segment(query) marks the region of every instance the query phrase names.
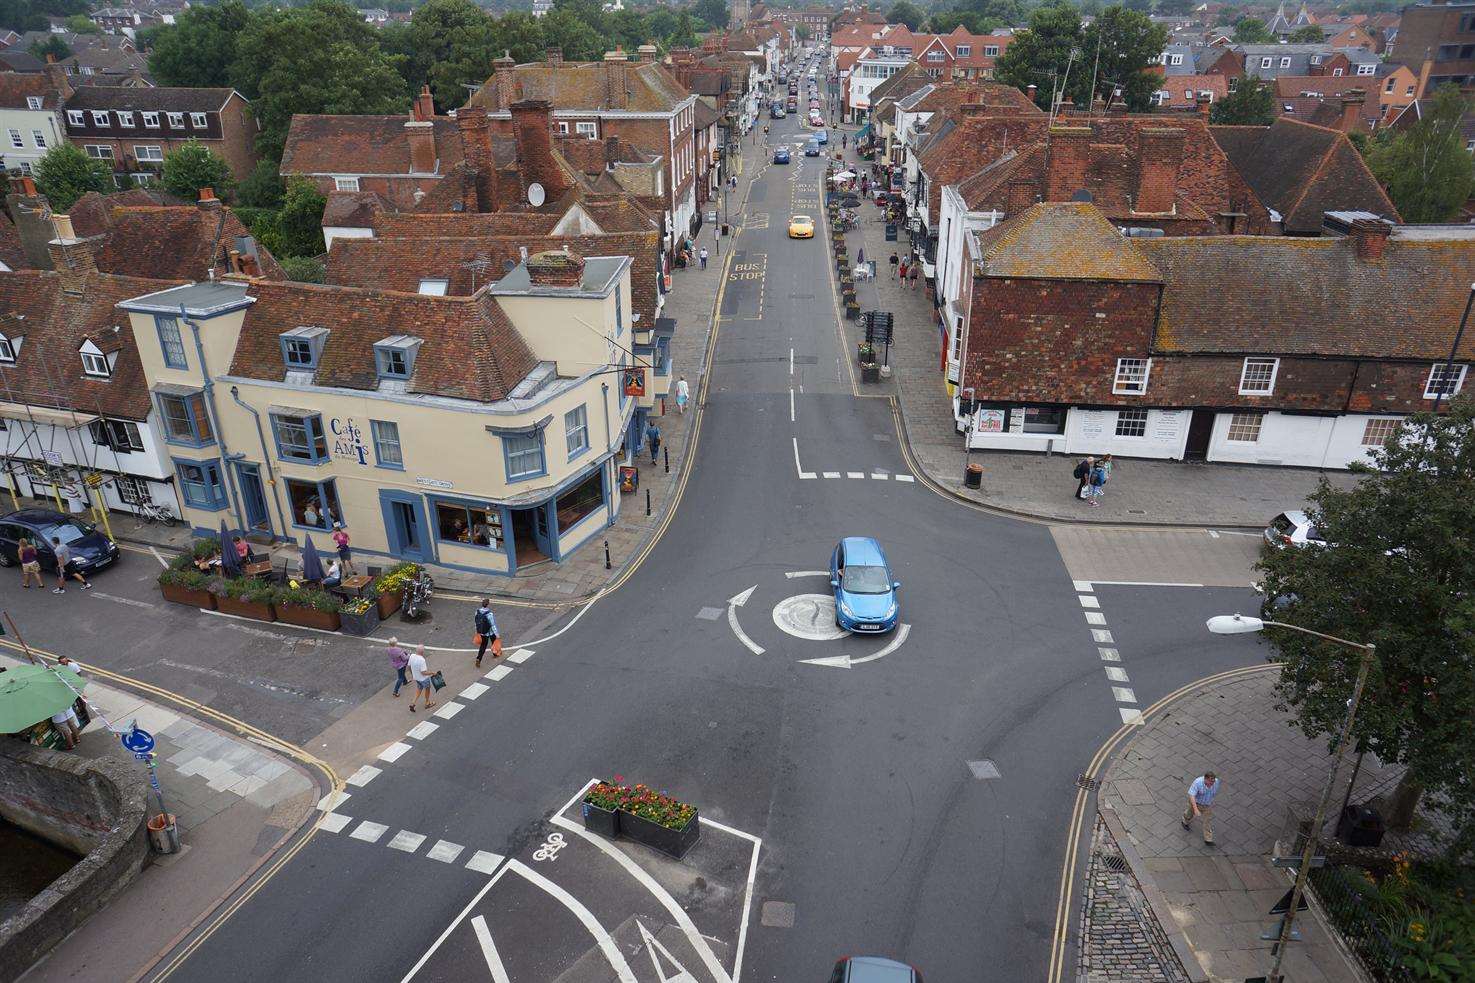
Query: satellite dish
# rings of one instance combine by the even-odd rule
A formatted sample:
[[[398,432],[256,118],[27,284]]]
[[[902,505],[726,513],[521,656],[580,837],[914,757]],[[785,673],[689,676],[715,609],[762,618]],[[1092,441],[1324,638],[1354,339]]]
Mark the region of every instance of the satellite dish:
[[[540,207],[545,203],[546,197],[545,189],[540,183],[534,182],[529,185],[527,192],[527,198],[530,205],[534,207]]]

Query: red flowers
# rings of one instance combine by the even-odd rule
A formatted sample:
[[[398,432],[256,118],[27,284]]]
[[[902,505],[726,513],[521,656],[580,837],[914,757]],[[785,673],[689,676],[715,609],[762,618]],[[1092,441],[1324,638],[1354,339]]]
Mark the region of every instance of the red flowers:
[[[614,783],[600,782],[595,784],[586,795],[585,801],[607,810],[620,810],[645,818],[671,829],[684,829],[695,814],[695,808],[654,790],[643,784],[631,786],[620,784],[622,777],[617,775]]]

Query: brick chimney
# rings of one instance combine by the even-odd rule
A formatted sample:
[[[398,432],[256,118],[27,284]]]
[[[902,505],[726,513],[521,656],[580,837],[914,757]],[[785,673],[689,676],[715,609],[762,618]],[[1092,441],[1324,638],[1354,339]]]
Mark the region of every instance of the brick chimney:
[[[548,65],[556,67],[563,65],[563,52],[561,46],[548,46],[545,50],[545,60]]]
[[[1031,102],[1035,102],[1038,90],[1038,86],[1032,83],[1026,87],[1026,93]]]
[[[1388,223],[1380,220],[1358,219],[1352,223],[1349,236],[1354,240],[1356,254],[1359,260],[1368,262],[1381,260],[1393,227]]]
[[[975,101],[971,101],[963,104],[959,107],[960,113],[964,118],[980,118],[989,115],[992,108],[980,99]]]
[[[1207,121],[1211,115],[1212,103],[1212,95],[1201,92],[1196,96],[1196,109],[1197,115]]]
[[[525,187],[536,181],[543,186],[547,201],[554,201],[568,189],[570,182],[555,159],[552,138],[552,104],[545,100],[523,100],[510,106],[517,151],[517,169]]]
[[[656,61],[660,50],[653,44],[647,43],[640,46],[637,51],[637,62],[642,63],[648,63]]]
[[[1084,188],[1089,164],[1089,146],[1093,131],[1088,127],[1054,127],[1049,132],[1049,137],[1044,201],[1068,201],[1075,192]]]
[[[64,292],[78,294],[83,292],[89,280],[98,273],[90,245],[76,236],[70,217],[66,215],[51,215],[55,237],[48,244],[52,269],[56,271],[61,281]]]
[[[44,71],[49,87],[62,93],[64,99],[69,97],[73,92],[63,66],[56,62],[54,55],[48,54]]]
[[[627,109],[628,103],[628,57],[618,46],[615,50],[606,52],[604,58],[609,108],[617,110]]]
[[[576,287],[580,285],[585,264],[582,257],[566,249],[538,252],[527,257],[526,264],[531,283],[536,286],[555,287]]]
[[[1343,133],[1350,133],[1363,128],[1362,119],[1366,96],[1365,90],[1358,88],[1354,88],[1345,92],[1342,97],[1341,110],[1341,116],[1338,127]]]
[[[434,125],[431,121],[412,120],[405,122],[404,127],[410,153],[410,172],[423,174],[434,173],[437,169],[437,156],[434,135]]]
[[[1034,181],[1026,177],[1013,179],[1007,186],[1006,191],[1005,215],[1011,218],[1021,213],[1036,203],[1036,186]]]
[[[220,210],[222,206],[222,202],[215,194],[212,187],[201,187],[198,192],[197,204],[200,209],[216,211]]]
[[[515,99],[515,63],[510,57],[510,53],[504,49],[503,55],[493,61],[493,79],[496,92],[496,104],[498,109],[507,109]]]
[[[498,206],[495,193],[495,165],[492,149],[489,122],[484,108],[467,106],[458,110],[456,118],[463,146],[463,158],[475,173],[476,210],[480,212],[496,211]]]
[[[1186,134],[1182,129],[1144,128],[1138,131],[1138,181],[1134,211],[1141,213],[1169,213],[1174,210],[1176,198],[1176,185],[1182,158]]]
[[[423,85],[413,104],[413,119],[417,121],[429,121],[433,119],[435,114],[433,98],[428,85]]]

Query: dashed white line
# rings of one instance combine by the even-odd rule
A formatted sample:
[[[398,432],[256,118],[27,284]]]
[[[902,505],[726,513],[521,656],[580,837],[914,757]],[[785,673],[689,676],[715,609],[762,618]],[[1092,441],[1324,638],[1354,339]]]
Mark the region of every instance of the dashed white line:
[[[1093,595],[1078,595],[1079,602],[1083,608],[1090,608],[1095,609],[1100,607],[1100,601]]]
[[[1128,687],[1112,686],[1112,692],[1117,702],[1124,703],[1137,703],[1134,691]]]
[[[1104,648],[1098,648],[1098,652],[1102,661],[1115,662],[1120,662],[1120,655],[1117,649],[1113,648]]]
[[[418,740],[423,740],[439,728],[440,725],[428,720],[419,723],[407,732],[407,737]]]
[[[1119,707],[1119,713],[1124,724],[1140,723],[1142,719],[1142,714],[1140,710],[1133,708]]]
[[[352,794],[342,791],[337,791],[323,797],[317,804],[317,809],[324,812],[331,812],[350,798]]]
[[[498,681],[504,678],[513,671],[513,667],[509,665],[504,664],[493,667],[490,671],[485,674],[483,678],[494,681]]]
[[[426,839],[425,835],[401,829],[387,844],[389,848],[409,853],[414,853]]]
[[[368,765],[363,765],[350,776],[346,779],[346,783],[358,787],[362,787],[382,773],[381,769]]]
[[[453,701],[445,704],[435,711],[434,715],[443,719],[451,719],[464,709],[465,705]]]
[[[401,742],[395,742],[379,754],[378,759],[392,763],[396,761],[408,751],[412,748],[412,745]]]
[[[349,834],[350,838],[370,843],[377,843],[382,836],[387,832],[388,826],[366,820],[362,822]]]
[[[1075,580],[1073,583],[1074,588],[1077,592],[1084,593],[1090,593],[1092,590],[1092,582],[1090,581]]]
[[[821,473],[825,479],[836,479],[841,477],[840,472],[826,471]]]
[[[890,475],[883,473],[872,473],[870,476],[872,480],[887,480]]]
[[[475,700],[489,689],[487,685],[479,683],[473,683],[464,688],[458,695],[459,699]]]
[[[862,480],[865,478],[865,474],[861,472],[845,472],[848,479],[858,479]]]
[[[440,839],[425,855],[430,859],[449,864],[454,863],[464,850],[465,846]]]
[[[795,401],[795,393],[792,387],[789,391],[790,411],[790,415],[791,423],[795,422],[796,418]]]
[[[1086,611],[1085,617],[1088,624],[1095,625],[1105,625],[1106,621],[1104,613],[1097,611]]]
[[[1112,644],[1114,640],[1110,631],[1103,629],[1091,629],[1091,634],[1094,641],[1100,644]]]
[[[1108,679],[1115,682],[1128,682],[1129,678],[1125,670],[1117,666],[1105,666],[1103,668]]]
[[[505,858],[502,855],[478,849],[466,863],[464,867],[490,876],[499,867]]]
[[[331,833],[338,833],[351,821],[351,817],[343,814],[331,812],[325,812],[320,821],[318,828]]]
[[[911,483],[915,481],[914,475],[906,474],[899,474],[895,476],[895,480],[902,482]]]
[[[533,649],[519,648],[506,656],[507,661],[516,664],[524,664],[534,653]]]

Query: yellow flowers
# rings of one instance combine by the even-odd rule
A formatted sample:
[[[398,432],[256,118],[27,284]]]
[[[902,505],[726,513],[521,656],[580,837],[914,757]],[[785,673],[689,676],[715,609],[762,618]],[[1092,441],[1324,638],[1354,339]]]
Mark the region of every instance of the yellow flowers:
[[[1425,940],[1427,936],[1427,927],[1423,922],[1415,920],[1411,922],[1408,930],[1409,938],[1415,942],[1421,942]]]

